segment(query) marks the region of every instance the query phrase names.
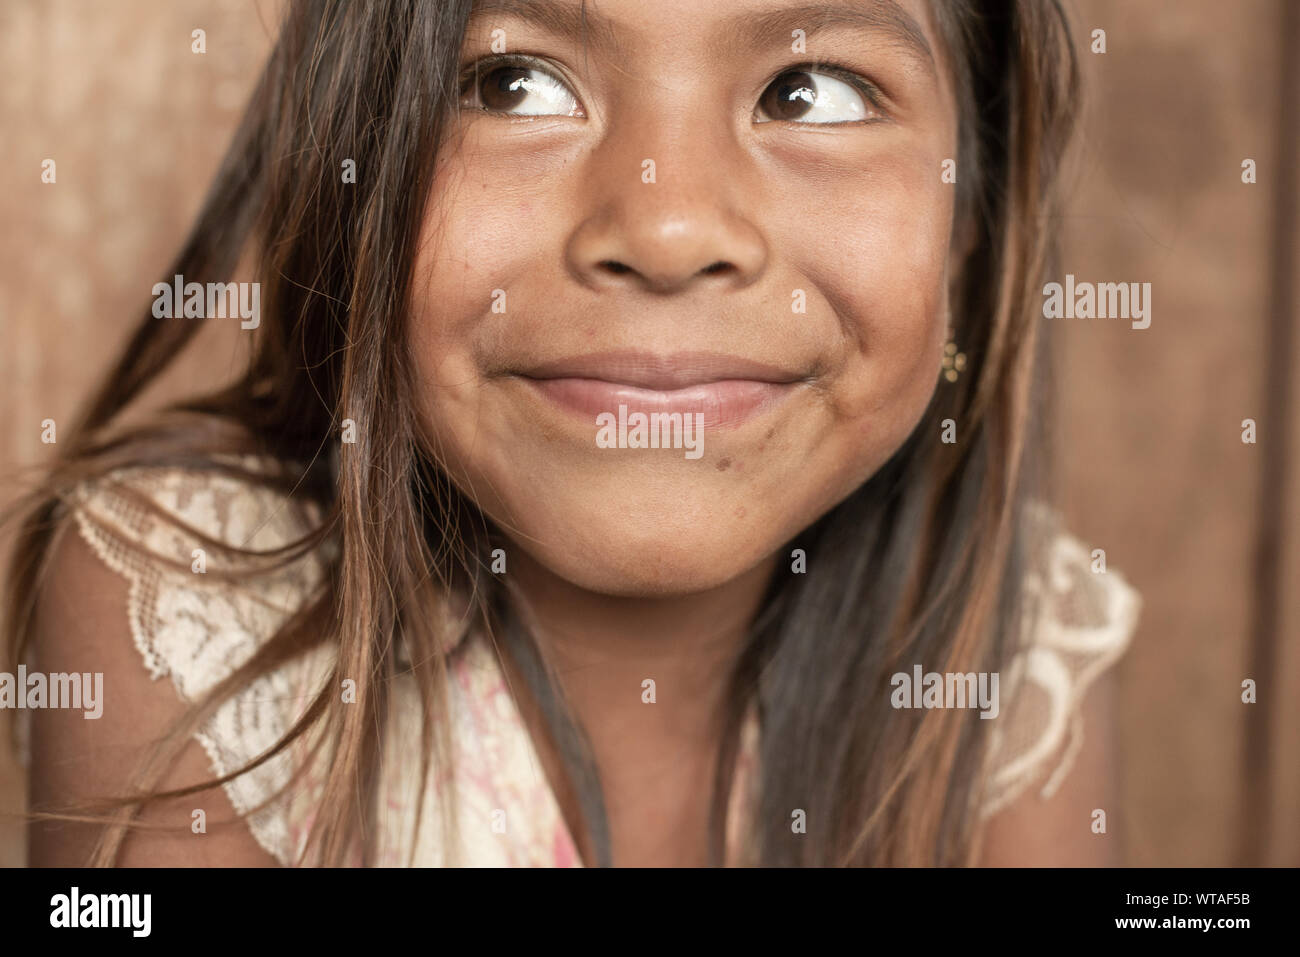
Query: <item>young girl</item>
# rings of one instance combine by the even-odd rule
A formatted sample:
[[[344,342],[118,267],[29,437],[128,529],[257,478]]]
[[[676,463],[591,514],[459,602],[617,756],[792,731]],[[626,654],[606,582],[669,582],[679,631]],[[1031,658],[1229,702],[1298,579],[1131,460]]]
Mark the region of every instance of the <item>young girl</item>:
[[[12,657],[43,673],[103,673],[103,717],[56,709],[31,712],[32,864],[741,865],[1076,863],[1114,859],[1095,811],[1113,811],[1101,710],[1084,709],[1085,691],[1128,644],[1139,601],[1114,570],[1100,575],[1045,504],[1042,285],[1051,279],[1058,170],[1074,119],[1077,81],[1072,41],[1056,0],[663,0],[384,0],[358,4],[292,2],[276,46],[193,232],[154,295],[201,283],[193,311],[153,304],[69,440],[24,525],[8,594]],[[237,381],[129,426],[122,415],[206,323],[239,322],[253,349]],[[256,281],[258,315],[241,322],[202,303],[206,283]]]

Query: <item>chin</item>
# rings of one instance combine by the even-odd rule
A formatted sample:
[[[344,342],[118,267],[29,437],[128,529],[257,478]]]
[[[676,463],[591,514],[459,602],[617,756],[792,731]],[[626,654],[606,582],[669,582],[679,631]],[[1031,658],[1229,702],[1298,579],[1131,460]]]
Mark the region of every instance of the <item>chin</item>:
[[[661,543],[663,551],[655,552],[656,544],[647,545],[648,552],[631,554],[625,549],[608,547],[579,555],[568,551],[549,553],[533,545],[529,547],[534,559],[571,584],[588,591],[611,596],[644,598],[686,596],[719,587],[751,570],[764,556],[758,554],[752,563],[737,562],[735,550],[718,548],[717,543]],[[684,554],[697,544],[698,550]]]
[[[693,493],[666,501],[651,495],[626,494],[613,501],[603,497],[569,509],[557,501],[541,513],[534,504],[530,521],[518,523],[512,541],[547,571],[580,588],[602,594],[625,597],[664,597],[696,593],[718,587],[753,569],[783,544],[781,539],[770,534],[779,527],[773,516],[761,517],[745,506],[730,505],[713,508],[697,488]]]

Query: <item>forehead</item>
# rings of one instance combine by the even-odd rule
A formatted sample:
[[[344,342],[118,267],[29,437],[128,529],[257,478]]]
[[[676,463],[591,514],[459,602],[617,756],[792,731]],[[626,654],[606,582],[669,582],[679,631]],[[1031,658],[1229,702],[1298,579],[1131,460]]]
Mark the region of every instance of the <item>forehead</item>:
[[[669,38],[682,43],[696,43],[728,55],[785,44],[800,36],[809,42],[827,34],[858,36],[874,46],[886,45],[912,60],[916,67],[937,75],[939,47],[928,3],[923,0],[829,0],[809,3],[804,0],[728,0],[724,3],[691,0],[559,0],[479,0],[474,5],[472,24],[482,27],[509,20],[522,21],[531,27],[613,56],[625,54],[639,46]]]

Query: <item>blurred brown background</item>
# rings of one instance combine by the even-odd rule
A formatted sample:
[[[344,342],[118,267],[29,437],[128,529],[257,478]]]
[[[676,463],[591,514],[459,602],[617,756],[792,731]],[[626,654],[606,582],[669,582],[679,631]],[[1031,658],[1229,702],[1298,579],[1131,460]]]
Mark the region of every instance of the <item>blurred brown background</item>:
[[[1064,271],[1084,280],[1152,282],[1153,320],[1145,331],[1118,320],[1059,320],[1056,361],[1062,395],[1057,432],[1065,507],[1073,531],[1143,593],[1143,616],[1133,647],[1119,668],[1125,801],[1108,815],[1132,865],[1300,864],[1300,542],[1300,390],[1288,384],[1300,360],[1296,303],[1298,154],[1296,68],[1300,48],[1294,0],[1073,0],[1078,49],[1090,87],[1088,113],[1066,215]],[[62,428],[126,332],[189,226],[267,51],[279,8],[274,0],[5,0],[0,11],[0,392],[7,426],[0,438],[0,505],[15,493],[14,468],[41,463],[51,450],[40,442],[40,420],[53,417]],[[172,376],[172,388],[220,378],[239,358],[231,343],[211,343]],[[21,811],[23,782],[7,753],[0,753],[0,812]],[[0,866],[23,863],[21,827],[0,818]],[[1259,683],[1259,704],[1241,703],[1241,681],[1249,676]],[[1245,417],[1258,421],[1258,444],[1240,441]],[[1107,53],[1090,53],[1092,30],[1106,30]],[[41,163],[57,161],[57,184],[41,184]],[[191,32],[205,29],[207,53],[191,53]],[[1242,184],[1241,164],[1255,159],[1258,183]]]

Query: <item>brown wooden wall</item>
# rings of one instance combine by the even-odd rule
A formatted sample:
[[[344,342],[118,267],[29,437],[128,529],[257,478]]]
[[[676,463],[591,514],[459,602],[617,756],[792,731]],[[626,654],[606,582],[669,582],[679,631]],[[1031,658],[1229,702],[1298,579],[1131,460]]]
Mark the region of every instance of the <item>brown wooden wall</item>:
[[[1294,532],[1300,525],[1300,391],[1293,387],[1280,405],[1269,358],[1285,347],[1284,378],[1300,359],[1294,292],[1296,247],[1278,241],[1295,233],[1294,193],[1300,185],[1294,93],[1285,126],[1282,121],[1282,40],[1289,30],[1290,58],[1300,53],[1294,12],[1284,30],[1285,0],[1085,0],[1074,7],[1091,92],[1077,179],[1067,213],[1064,270],[1086,280],[1152,282],[1152,323],[1145,331],[1111,320],[1059,320],[1056,360],[1064,396],[1058,426],[1067,507],[1074,526],[1142,591],[1145,605],[1137,639],[1121,671],[1125,801],[1119,812],[1131,864],[1300,863],[1300,649],[1300,552]],[[1093,55],[1084,41],[1095,27],[1106,30],[1107,53]],[[1259,683],[1260,703],[1241,703],[1241,681],[1251,676]],[[1259,648],[1276,648],[1276,664],[1265,673],[1257,671]],[[1258,444],[1243,445],[1241,421],[1257,420]],[[1242,184],[1242,160],[1256,160],[1257,184]],[[1276,560],[1258,552],[1270,534],[1281,544]],[[1266,763],[1246,745],[1270,740]],[[1283,476],[1285,488],[1269,490],[1268,476]],[[1269,598],[1269,574],[1281,591]],[[1283,224],[1275,214],[1292,204]]]
[[[1064,225],[1068,246],[1061,268],[1082,280],[1152,282],[1154,318],[1146,331],[1112,320],[1058,320],[1056,358],[1062,397],[1056,431],[1064,500],[1073,530],[1143,592],[1144,610],[1135,644],[1120,668],[1124,803],[1110,818],[1122,829],[1129,864],[1300,863],[1300,510],[1300,389],[1288,383],[1300,360],[1296,289],[1297,95],[1292,71],[1290,108],[1284,102],[1284,47],[1300,60],[1295,0],[1077,0],[1072,6],[1091,100]],[[0,392],[5,428],[0,433],[0,505],[15,493],[14,469],[44,460],[40,420],[67,422],[185,233],[267,49],[277,10],[274,0],[9,0],[0,7]],[[177,370],[173,383],[209,380],[238,360],[226,344]],[[21,810],[22,777],[0,755],[0,812]],[[0,819],[0,866],[23,861],[21,829]],[[1241,703],[1241,681],[1258,680],[1260,703]],[[1241,443],[1241,420],[1257,419],[1258,443]],[[57,160],[57,184],[40,184],[44,158]],[[1106,54],[1088,51],[1093,28],[1106,30]],[[191,30],[207,31],[207,54],[191,53]],[[1242,184],[1241,162],[1256,160],[1258,183]]]

